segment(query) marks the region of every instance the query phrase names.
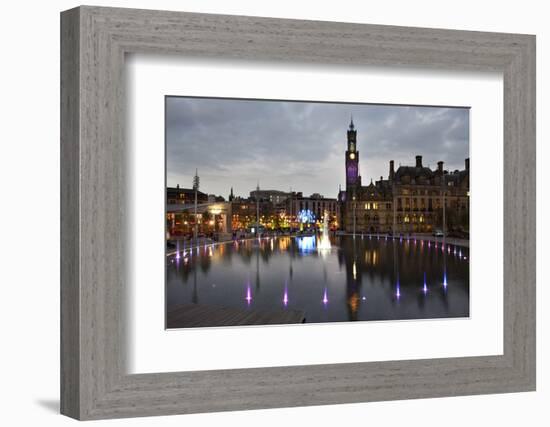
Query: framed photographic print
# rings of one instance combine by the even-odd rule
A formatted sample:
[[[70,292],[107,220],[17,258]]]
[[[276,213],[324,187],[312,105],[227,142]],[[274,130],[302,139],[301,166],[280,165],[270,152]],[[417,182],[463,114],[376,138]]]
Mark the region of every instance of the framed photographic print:
[[[92,419],[190,413],[535,390],[535,36],[94,7],[83,6],[62,13],[61,136],[62,175],[61,392],[62,413],[78,419]]]
[[[172,328],[460,317],[469,317],[469,108],[460,108],[328,103],[268,100],[166,97],[166,215],[167,219],[166,328]],[[429,153],[429,160],[419,154],[396,165],[396,155],[407,152]]]

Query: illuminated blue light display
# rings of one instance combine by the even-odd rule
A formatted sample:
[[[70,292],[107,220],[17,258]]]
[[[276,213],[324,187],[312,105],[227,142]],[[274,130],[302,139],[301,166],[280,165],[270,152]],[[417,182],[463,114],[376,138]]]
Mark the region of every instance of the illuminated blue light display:
[[[315,222],[315,216],[312,211],[308,209],[306,210],[303,209],[298,212],[298,221],[302,223],[311,223]]]

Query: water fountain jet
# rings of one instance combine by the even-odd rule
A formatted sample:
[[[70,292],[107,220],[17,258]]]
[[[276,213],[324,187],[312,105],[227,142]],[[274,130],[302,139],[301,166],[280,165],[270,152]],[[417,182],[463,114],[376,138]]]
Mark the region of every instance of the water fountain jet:
[[[318,247],[318,251],[322,252],[323,251],[327,251],[331,249],[331,244],[329,236],[328,223],[328,216],[326,211],[325,210],[324,216],[322,233]]]

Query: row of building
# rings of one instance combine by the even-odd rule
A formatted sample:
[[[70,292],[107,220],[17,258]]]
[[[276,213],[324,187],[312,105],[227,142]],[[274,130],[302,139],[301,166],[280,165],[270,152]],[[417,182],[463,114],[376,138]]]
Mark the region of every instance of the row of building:
[[[350,233],[428,233],[436,229],[465,232],[469,231],[469,159],[465,159],[464,170],[445,171],[443,161],[438,162],[435,171],[423,165],[421,155],[416,156],[414,165],[395,168],[394,161],[389,161],[388,175],[363,186],[359,168],[359,152],[357,148],[357,131],[352,120],[347,131],[347,145],[345,153],[345,189],[338,192],[337,198],[328,198],[318,194],[304,196],[302,192],[257,189],[250,191],[248,197],[235,196],[232,188],[227,199],[188,188],[172,187],[167,188],[167,213],[168,227],[172,234],[184,234],[192,232],[197,222],[203,231],[230,232],[238,230],[250,230],[259,223],[262,229],[290,229],[319,227],[327,214],[331,229]]]
[[[352,119],[347,132],[347,148],[345,155],[346,189],[339,192],[338,197],[341,214],[342,229],[348,232],[415,232],[420,233],[431,232],[435,229],[450,230],[463,233],[469,231],[469,158],[465,158],[464,169],[450,172],[444,169],[444,162],[438,161],[435,171],[423,165],[421,155],[416,155],[414,166],[399,166],[396,171],[393,160],[389,160],[389,170],[387,179],[383,178],[364,186],[359,171],[359,152],[356,145],[357,132]]]
[[[302,192],[287,192],[276,190],[262,190],[258,189],[251,191],[248,197],[234,196],[232,188],[227,201],[222,197],[209,195],[200,191],[196,191],[197,203],[197,221],[201,226],[202,232],[213,231],[250,231],[259,224],[262,229],[281,230],[293,230],[316,227],[323,222],[326,214],[333,229],[338,228],[339,206],[337,198],[326,198],[319,194],[304,196]],[[168,228],[173,235],[192,233],[195,222],[195,189],[177,187],[167,187],[167,210]]]

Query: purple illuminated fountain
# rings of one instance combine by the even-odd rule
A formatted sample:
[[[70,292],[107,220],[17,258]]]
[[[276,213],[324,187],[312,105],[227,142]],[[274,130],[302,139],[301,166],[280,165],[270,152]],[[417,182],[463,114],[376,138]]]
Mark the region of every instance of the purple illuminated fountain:
[[[250,283],[248,281],[247,286],[246,295],[245,300],[246,300],[248,305],[250,305],[252,301],[252,296]]]
[[[286,282],[285,283],[283,298],[283,304],[286,308],[287,306],[289,301],[288,294],[288,286]]]
[[[396,292],[395,295],[397,300],[399,300],[401,296],[400,287],[399,275],[397,278],[396,288]]]
[[[326,307],[328,303],[328,298],[327,289],[325,286],[324,291],[323,297],[322,301],[324,306]]]
[[[426,272],[424,272],[424,276],[423,289],[423,293],[426,294],[427,294],[428,290],[426,279]]]

